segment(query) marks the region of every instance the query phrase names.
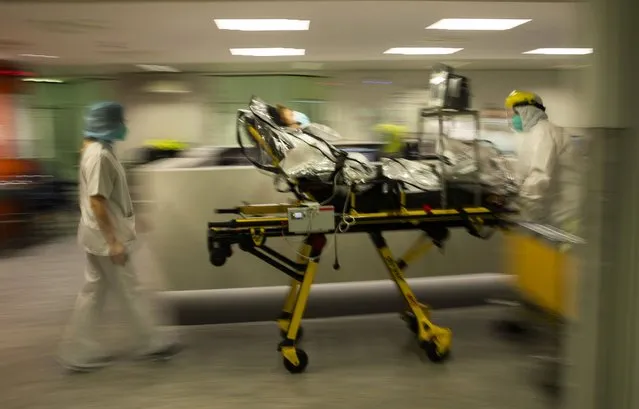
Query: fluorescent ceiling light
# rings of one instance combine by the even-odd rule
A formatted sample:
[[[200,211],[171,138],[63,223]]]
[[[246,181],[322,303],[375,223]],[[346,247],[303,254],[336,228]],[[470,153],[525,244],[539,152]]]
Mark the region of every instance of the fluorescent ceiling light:
[[[60,57],[58,56],[49,55],[35,54],[20,54],[21,57],[36,58],[52,59],[56,59]]]
[[[144,70],[148,71],[159,72],[179,72],[181,71],[173,67],[160,65],[158,65],[138,64],[137,67]]]
[[[233,48],[229,50],[233,56],[254,56],[258,57],[279,56],[301,56],[305,55],[305,49],[285,48]]]
[[[464,49],[462,48],[454,48],[432,47],[398,47],[396,48],[392,48],[385,51],[384,54],[411,55],[441,55],[454,54]]]
[[[220,30],[249,31],[304,31],[309,30],[310,24],[309,20],[276,19],[275,19],[214,19],[215,23]]]
[[[593,54],[593,48],[540,48],[522,53],[525,54],[550,55],[582,55]]]
[[[64,81],[59,79],[39,78],[25,78],[21,80],[25,82],[44,83],[56,83],[61,84],[59,83],[64,83]]]
[[[531,19],[463,19],[456,18],[452,19],[443,19],[426,28],[428,29],[439,30],[463,30],[486,31],[500,31],[509,30],[531,21]]]

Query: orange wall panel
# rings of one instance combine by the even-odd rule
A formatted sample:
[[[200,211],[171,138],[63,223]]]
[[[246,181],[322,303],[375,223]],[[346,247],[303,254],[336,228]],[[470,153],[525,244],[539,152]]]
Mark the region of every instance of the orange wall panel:
[[[11,94],[0,93],[0,158],[12,158],[17,156],[17,146],[16,141],[17,137],[16,132],[16,110],[13,103],[14,100]]]

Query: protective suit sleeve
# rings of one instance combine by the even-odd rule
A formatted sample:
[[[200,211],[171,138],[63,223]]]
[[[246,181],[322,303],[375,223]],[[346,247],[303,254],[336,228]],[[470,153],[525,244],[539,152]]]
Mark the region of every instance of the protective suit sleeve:
[[[549,129],[540,129],[540,132],[533,132],[525,137],[528,138],[519,153],[520,156],[527,155],[527,167],[521,170],[522,177],[519,192],[519,197],[517,201],[521,215],[528,220],[533,221],[543,218],[546,210],[543,205],[545,197],[548,193],[551,181],[551,177],[557,160],[557,154],[556,143]]]

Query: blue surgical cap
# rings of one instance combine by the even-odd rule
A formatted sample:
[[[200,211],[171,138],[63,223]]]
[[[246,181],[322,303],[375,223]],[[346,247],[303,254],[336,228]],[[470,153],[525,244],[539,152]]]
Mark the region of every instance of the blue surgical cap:
[[[124,109],[122,105],[116,102],[100,102],[89,107],[87,114],[85,118],[84,137],[97,139],[107,141],[112,141],[117,140],[125,128],[124,119]]]

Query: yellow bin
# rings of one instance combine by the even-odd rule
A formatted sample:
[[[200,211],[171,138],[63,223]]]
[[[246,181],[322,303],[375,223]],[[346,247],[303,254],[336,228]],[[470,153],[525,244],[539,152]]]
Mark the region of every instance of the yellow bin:
[[[514,275],[518,289],[525,302],[553,316],[565,319],[574,316],[576,258],[572,253],[561,251],[560,246],[530,234],[515,232],[510,232],[506,237],[506,273]]]

